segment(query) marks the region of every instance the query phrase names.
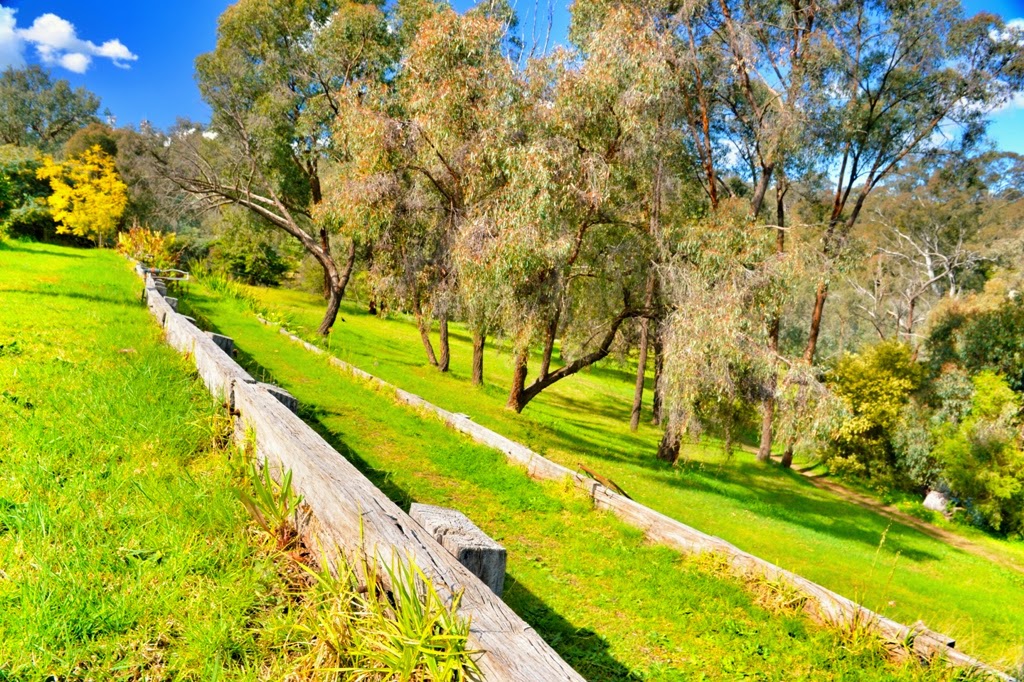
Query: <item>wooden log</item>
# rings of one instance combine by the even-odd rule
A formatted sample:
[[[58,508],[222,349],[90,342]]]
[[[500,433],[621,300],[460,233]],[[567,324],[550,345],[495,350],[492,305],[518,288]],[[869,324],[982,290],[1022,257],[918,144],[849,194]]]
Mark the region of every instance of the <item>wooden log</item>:
[[[211,338],[211,340],[227,354],[232,357],[234,351],[234,342],[232,338],[208,331],[204,333]]]
[[[548,682],[583,681],[538,635],[482,583],[299,418],[260,387],[241,383],[234,385],[234,400],[246,433],[254,433],[257,455],[276,471],[291,470],[295,493],[302,495],[312,515],[300,521],[301,531],[314,547],[337,548],[350,556],[361,551],[385,566],[396,560],[412,559],[422,569],[443,599],[450,600],[461,591],[461,611],[471,618],[470,646],[482,652],[478,661],[484,680],[516,682],[531,680]]]
[[[275,385],[267,383],[257,383],[259,387],[267,391],[267,392],[293,412],[298,412],[298,400],[287,391]]]
[[[191,353],[201,374],[213,392],[223,391],[237,418],[235,437],[245,441],[253,433],[257,455],[274,470],[292,470],[294,491],[303,496],[306,512],[299,517],[299,529],[311,548],[322,548],[328,563],[341,551],[351,557],[361,553],[376,560],[383,569],[396,560],[414,560],[441,596],[449,601],[461,593],[460,612],[470,617],[470,647],[479,651],[477,662],[482,674],[477,680],[492,682],[586,682],[538,634],[467,569],[267,389],[258,384],[209,338],[172,310],[154,286],[147,294],[154,315],[165,326],[169,343],[182,352]]]
[[[498,596],[502,596],[506,569],[506,549],[488,536],[462,513],[456,510],[413,502],[408,515],[418,523],[464,566],[474,574]]]
[[[352,375],[393,391],[397,401],[431,412],[452,428],[481,443],[504,453],[511,462],[523,466],[531,477],[548,480],[569,481],[588,495],[596,507],[610,511],[624,521],[642,530],[649,539],[690,554],[715,553],[726,557],[736,572],[745,575],[757,575],[791,585],[807,598],[805,606],[811,616],[828,624],[863,627],[892,642],[911,643],[913,652],[925,659],[938,658],[950,665],[970,669],[1006,682],[1017,682],[1014,678],[948,645],[949,638],[915,631],[912,627],[891,620],[805,578],[741,550],[725,540],[709,535],[618,494],[596,480],[551,461],[522,445],[473,422],[467,415],[449,412],[330,355],[328,362]],[[282,328],[281,333],[315,353],[322,354],[323,350],[301,339]]]

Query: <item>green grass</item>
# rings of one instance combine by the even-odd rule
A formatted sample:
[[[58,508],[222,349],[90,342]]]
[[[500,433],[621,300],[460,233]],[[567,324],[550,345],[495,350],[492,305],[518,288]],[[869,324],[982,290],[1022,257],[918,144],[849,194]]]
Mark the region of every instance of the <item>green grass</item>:
[[[253,548],[251,525],[232,491],[227,442],[229,422],[183,359],[162,343],[160,332],[139,300],[140,282],[116,254],[21,243],[0,244],[0,660],[0,680],[281,679],[283,639],[292,620],[272,557]]]
[[[674,551],[647,543],[640,532],[593,508],[588,500],[563,484],[535,482],[493,450],[473,444],[426,415],[396,404],[392,396],[335,368],[257,321],[243,303],[193,283],[180,302],[201,324],[233,337],[241,360],[257,378],[284,386],[300,400],[300,415],[403,507],[414,501],[450,506],[462,511],[509,550],[505,600],[588,680],[898,680],[950,678],[948,670],[886,664],[875,647],[845,640],[836,633],[811,625],[803,615],[758,605],[749,586],[700,560],[683,558]],[[400,349],[401,339],[380,337]]]
[[[614,480],[638,501],[848,596],[904,623],[924,620],[931,628],[957,638],[959,648],[1006,667],[1021,661],[1024,629],[1024,574],[970,554],[816,488],[796,473],[758,464],[750,453],[738,452],[728,460],[714,441],[686,447],[679,465],[671,468],[654,458],[661,430],[647,423],[649,411],[637,434],[627,428],[633,388],[633,373],[611,361],[559,383],[534,400],[520,416],[503,409],[512,372],[508,349],[488,347],[485,363],[486,386],[477,389],[470,384],[471,339],[463,328],[455,327],[452,334],[452,371],[443,376],[426,364],[415,326],[401,316],[383,320],[366,314],[363,306],[346,301],[328,344],[334,355],[449,410],[461,413],[572,468],[581,463]],[[300,332],[310,333],[319,323],[324,304],[318,297],[292,290],[249,288],[259,301],[291,319]],[[971,535],[990,550],[1020,562],[1024,545]],[[298,370],[288,380],[301,381]]]

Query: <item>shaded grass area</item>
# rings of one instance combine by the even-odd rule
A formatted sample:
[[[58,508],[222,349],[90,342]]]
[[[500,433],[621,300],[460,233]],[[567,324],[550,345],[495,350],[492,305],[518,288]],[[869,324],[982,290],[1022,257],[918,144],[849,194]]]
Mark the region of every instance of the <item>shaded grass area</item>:
[[[0,246],[0,680],[281,679],[285,639],[291,619],[271,556],[253,549],[250,524],[233,494],[227,443],[230,423],[183,360],[162,343],[160,332],[139,300],[140,283],[116,254],[15,242]]]
[[[300,415],[393,499],[406,508],[414,501],[458,508],[509,550],[505,600],[588,680],[892,680],[953,679],[955,674],[945,669],[885,663],[874,638],[848,638],[813,625],[800,613],[759,604],[745,584],[698,559],[683,559],[674,551],[646,543],[641,532],[592,507],[589,501],[567,485],[533,481],[491,449],[475,445],[426,415],[397,404],[387,391],[350,377],[261,323],[236,299],[225,298],[195,284],[180,302],[204,327],[234,337],[241,361],[257,379],[280,384],[300,399]]]
[[[958,647],[1004,667],[1019,663],[1024,647],[1024,574],[965,552],[817,488],[796,473],[758,464],[749,452],[739,452],[727,459],[714,439],[684,447],[682,462],[674,468],[655,459],[660,429],[647,423],[650,392],[640,430],[632,434],[628,427],[634,376],[612,360],[558,383],[533,401],[520,416],[503,409],[512,372],[508,350],[489,345],[485,357],[485,387],[470,385],[471,344],[467,331],[455,326],[452,335],[452,371],[444,376],[426,364],[415,325],[400,316],[385,320],[367,314],[360,304],[346,302],[327,346],[334,355],[449,410],[459,412],[572,468],[580,463],[614,480],[638,501],[802,575],[902,622],[925,621],[931,628],[957,638]],[[324,303],[316,296],[285,289],[247,288],[262,303],[286,315],[300,332],[310,333],[319,323]],[[1024,545],[976,537],[992,551],[1019,558]]]

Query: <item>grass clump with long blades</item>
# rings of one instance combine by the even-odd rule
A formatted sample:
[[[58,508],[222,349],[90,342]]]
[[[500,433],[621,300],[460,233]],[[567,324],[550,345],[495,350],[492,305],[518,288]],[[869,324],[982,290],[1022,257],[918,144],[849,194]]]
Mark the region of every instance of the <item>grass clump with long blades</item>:
[[[268,464],[251,459],[243,472],[249,488],[236,488],[236,495],[262,531],[276,547],[284,576],[301,589],[302,613],[292,632],[302,653],[295,660],[293,674],[303,679],[367,682],[460,682],[479,670],[467,645],[470,621],[457,613],[462,595],[456,592],[447,603],[412,558],[405,560],[395,557],[380,574],[377,562],[361,553],[351,563],[341,551],[334,551],[331,564],[323,558],[315,569],[308,548],[302,546],[296,522],[304,498],[292,489],[292,470],[282,470],[276,481]],[[327,557],[321,546],[317,555]]]

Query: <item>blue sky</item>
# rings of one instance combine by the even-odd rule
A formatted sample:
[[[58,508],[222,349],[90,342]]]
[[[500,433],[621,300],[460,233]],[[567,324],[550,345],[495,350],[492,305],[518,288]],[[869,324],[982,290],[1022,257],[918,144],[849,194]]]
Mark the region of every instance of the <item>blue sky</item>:
[[[163,128],[181,116],[201,120],[209,116],[193,80],[193,65],[196,55],[214,48],[217,17],[230,4],[230,0],[178,0],[158,2],[131,0],[0,0],[0,69],[12,63],[44,63],[58,76],[96,92],[120,124],[136,124],[146,119]],[[1013,105],[993,115],[990,133],[1000,148],[1024,154],[1024,96]],[[1024,19],[1024,0],[964,0],[967,12],[994,11],[1007,19]],[[567,19],[567,0],[555,0],[554,36],[564,36]],[[534,27],[529,16],[521,26],[528,39]],[[456,7],[463,8],[472,0],[455,0]],[[545,27],[539,25],[536,30],[542,35]]]

